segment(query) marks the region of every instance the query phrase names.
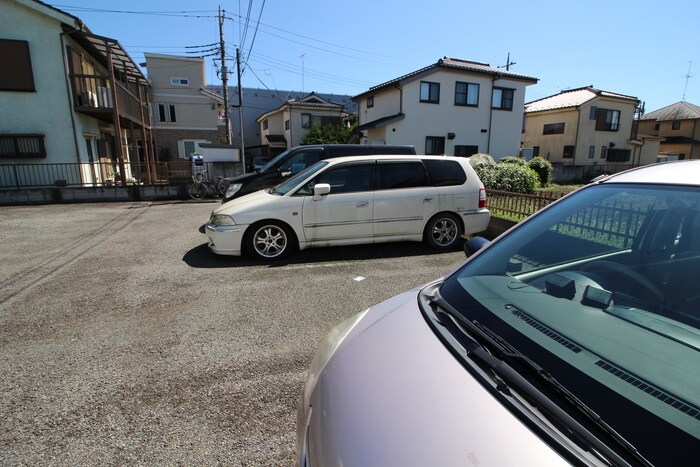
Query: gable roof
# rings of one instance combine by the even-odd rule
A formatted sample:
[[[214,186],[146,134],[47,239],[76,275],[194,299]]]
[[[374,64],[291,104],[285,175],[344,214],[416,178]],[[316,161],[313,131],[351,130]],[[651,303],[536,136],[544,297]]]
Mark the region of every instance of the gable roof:
[[[636,104],[640,101],[635,97],[607,91],[596,89],[591,86],[563,91],[555,95],[536,100],[525,104],[525,113],[529,113],[570,108],[575,108],[597,97],[606,97],[631,101]]]
[[[655,120],[659,121],[674,120],[696,119],[700,119],[700,106],[683,101],[681,101],[670,105],[649,113],[641,117],[641,120]]]
[[[344,104],[337,104],[329,101],[323,98],[314,92],[310,93],[300,99],[289,99],[277,108],[266,112],[260,115],[256,120],[259,121],[265,117],[278,112],[285,108],[294,108],[316,110],[335,110],[339,112],[342,112],[344,108]]]
[[[471,72],[516,80],[525,81],[531,84],[537,83],[538,79],[536,78],[503,70],[503,69],[492,67],[488,64],[449,57],[445,56],[433,64],[373,87],[366,91],[353,97],[354,100],[381,90],[392,87],[397,84],[402,84],[417,79],[423,75],[431,73],[440,69],[450,69]]]
[[[138,82],[147,86],[151,85],[136,63],[117,40],[92,33],[88,27],[77,17],[39,0],[14,0],[15,2],[51,18],[59,22],[64,33],[68,35],[103,65],[107,68],[109,50],[115,69],[129,76]]]

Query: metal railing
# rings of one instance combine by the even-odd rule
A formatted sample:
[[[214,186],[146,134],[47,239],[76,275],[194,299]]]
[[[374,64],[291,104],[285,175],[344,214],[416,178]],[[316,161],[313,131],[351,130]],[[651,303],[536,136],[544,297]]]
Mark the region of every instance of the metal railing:
[[[211,180],[221,177],[226,178],[241,174],[240,164],[211,162],[195,167],[188,160],[159,163],[124,163],[126,174],[121,174],[119,164],[111,161],[88,163],[21,164],[0,164],[0,189],[13,190],[28,188],[61,187],[88,187],[107,186],[180,184],[191,183],[193,175],[206,171],[206,177]]]
[[[504,215],[515,220],[521,220],[525,218],[560,198],[566,194],[557,192],[537,194],[527,194],[488,189],[487,191],[488,205],[489,210],[495,215]]]

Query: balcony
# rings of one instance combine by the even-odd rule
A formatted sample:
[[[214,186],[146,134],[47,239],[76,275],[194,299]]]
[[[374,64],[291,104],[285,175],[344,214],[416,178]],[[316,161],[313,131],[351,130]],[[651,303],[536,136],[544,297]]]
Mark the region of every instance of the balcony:
[[[112,90],[112,80],[101,76],[81,74],[70,74],[72,89],[74,111],[79,112],[109,123],[114,123],[114,100]],[[146,90],[139,84],[131,83],[128,87],[116,80],[116,100],[120,118],[140,126],[148,126],[149,109],[146,100]],[[142,87],[141,92],[139,97],[139,87]]]

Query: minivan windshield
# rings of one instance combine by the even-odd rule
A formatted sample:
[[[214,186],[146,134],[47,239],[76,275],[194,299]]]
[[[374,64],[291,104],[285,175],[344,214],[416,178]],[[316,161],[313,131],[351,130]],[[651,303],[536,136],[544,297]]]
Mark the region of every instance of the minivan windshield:
[[[700,190],[696,187],[607,183],[586,187],[531,218],[447,278],[440,289],[441,297],[469,321],[479,321],[553,376],[637,448],[653,463],[668,464],[671,459],[690,459],[700,444],[700,288],[697,281],[700,276]]]
[[[301,181],[305,180],[326,166],[329,163],[325,161],[320,161],[312,165],[295,174],[283,182],[273,188],[272,192],[283,196],[296,187]]]

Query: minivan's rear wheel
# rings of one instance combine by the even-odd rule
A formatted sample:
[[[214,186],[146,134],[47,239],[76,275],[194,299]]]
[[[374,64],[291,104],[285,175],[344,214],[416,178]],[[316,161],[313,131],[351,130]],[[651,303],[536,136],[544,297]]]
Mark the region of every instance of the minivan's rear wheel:
[[[425,234],[425,241],[431,247],[437,249],[449,249],[454,247],[457,243],[462,233],[462,229],[460,221],[454,214],[446,213],[441,213],[432,218],[427,224]]]
[[[247,239],[246,246],[250,254],[258,259],[267,260],[273,260],[281,258],[287,255],[294,245],[295,239],[294,235],[289,228],[281,223],[273,221],[268,221],[253,225]]]

